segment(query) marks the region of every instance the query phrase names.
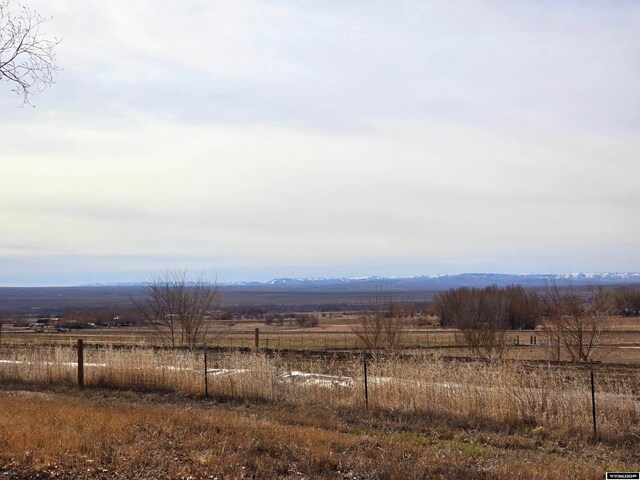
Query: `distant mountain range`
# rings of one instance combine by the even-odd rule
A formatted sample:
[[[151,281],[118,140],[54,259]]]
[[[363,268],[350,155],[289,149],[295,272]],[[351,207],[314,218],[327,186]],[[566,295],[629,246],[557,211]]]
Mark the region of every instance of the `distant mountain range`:
[[[583,273],[561,274],[507,274],[485,273],[467,273],[455,275],[441,275],[402,277],[378,277],[380,276],[349,278],[279,278],[264,282],[255,281],[222,283],[223,286],[234,289],[267,290],[344,291],[368,291],[378,289],[403,291],[442,290],[464,286],[471,287],[480,287],[492,285],[502,286],[517,284],[527,287],[543,287],[549,283],[555,282],[559,285],[566,285],[570,283],[577,286],[588,285],[627,285],[631,284],[640,285],[640,273]],[[87,286],[138,286],[143,285],[147,282],[121,282],[119,283],[105,283],[86,285]]]

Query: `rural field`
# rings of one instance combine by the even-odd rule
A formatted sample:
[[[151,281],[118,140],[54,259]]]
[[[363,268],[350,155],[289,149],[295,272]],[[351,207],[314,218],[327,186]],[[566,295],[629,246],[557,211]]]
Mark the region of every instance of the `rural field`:
[[[357,334],[360,311],[343,312],[319,312],[291,313],[291,318],[278,325],[273,322],[266,324],[264,319],[237,317],[233,320],[213,322],[201,341],[209,346],[229,349],[256,348],[256,329],[258,329],[258,348],[269,351],[296,350],[314,352],[349,351],[366,351],[366,345]],[[28,324],[17,326],[6,322],[0,332],[0,345],[62,345],[73,346],[81,338],[91,345],[166,346],[164,340],[153,330],[143,325],[123,326],[99,326],[93,329],[68,330],[61,333],[52,327],[46,327],[38,333]],[[471,354],[459,329],[439,327],[437,317],[426,315],[422,317],[407,319],[400,338],[398,347],[408,351],[425,350],[434,351],[446,356],[466,357]],[[640,319],[636,317],[612,317],[605,318],[605,326],[599,336],[599,342],[604,350],[602,357],[603,363],[614,363],[640,366]],[[543,329],[507,331],[505,335],[507,347],[504,356],[511,359],[544,361],[550,358],[556,361],[570,359],[563,348],[558,349],[556,338]],[[313,315],[317,320],[317,325],[313,327],[298,326],[294,315]]]
[[[508,331],[506,351],[500,360],[475,359],[459,330],[439,327],[434,317],[408,323],[396,352],[382,350],[366,359],[366,378],[363,339],[356,334],[359,312],[337,312],[318,315],[317,327],[301,327],[285,322],[280,326],[249,318],[237,318],[222,327],[216,322],[206,340],[207,346],[167,348],[152,330],[143,326],[119,326],[59,332],[35,332],[5,324],[0,345],[2,469],[7,478],[159,478],[568,478],[601,478],[605,471],[636,470],[640,460],[640,327],[636,318],[609,318],[601,342],[607,353],[594,367],[597,431],[594,435],[590,374],[587,366],[570,362],[563,348],[558,358],[545,330]],[[79,389],[78,339],[82,339],[82,385]]]
[[[364,412],[360,409],[332,408],[325,406],[261,402],[257,400],[203,400],[166,393],[139,392],[93,388],[82,391],[63,387],[40,389],[3,383],[0,393],[1,457],[3,478],[27,479],[32,478],[181,478],[386,478],[393,479],[432,478],[527,479],[602,478],[605,471],[638,469],[638,445],[587,441],[578,436],[564,439],[549,438],[543,429],[525,432],[503,427],[483,428],[464,426],[452,419],[379,410]]]
[[[161,1],[0,0],[0,480],[192,480],[629,479],[640,479],[640,165],[640,88],[640,2],[442,1]]]

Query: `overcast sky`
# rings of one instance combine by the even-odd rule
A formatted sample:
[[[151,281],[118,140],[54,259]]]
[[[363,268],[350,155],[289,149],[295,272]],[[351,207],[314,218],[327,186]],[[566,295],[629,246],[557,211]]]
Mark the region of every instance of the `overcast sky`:
[[[39,13],[53,17],[44,30],[63,39],[57,50],[61,71],[54,86],[31,99],[36,108],[24,107],[7,82],[0,81],[0,285],[55,285],[140,280],[163,268],[184,268],[228,281],[294,276],[408,275],[469,272],[546,273],[640,270],[640,2],[418,2],[308,1],[275,2],[24,0]]]

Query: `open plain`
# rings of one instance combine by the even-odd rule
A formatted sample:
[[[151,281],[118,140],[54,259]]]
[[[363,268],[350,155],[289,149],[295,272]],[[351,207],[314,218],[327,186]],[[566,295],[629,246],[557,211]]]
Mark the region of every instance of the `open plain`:
[[[13,298],[13,313],[6,314],[0,338],[0,470],[6,478],[421,478],[601,478],[605,471],[637,469],[640,440],[640,322],[637,317],[609,316],[593,355],[600,358],[594,365],[595,392],[592,399],[589,368],[574,362],[546,328],[507,331],[501,359],[477,359],[459,329],[440,326],[440,318],[420,308],[428,294],[419,299],[412,314],[403,319],[402,333],[394,349],[370,352],[358,330],[364,310],[357,302],[329,306],[307,292],[286,294],[299,302],[260,306],[246,298],[232,314],[208,320],[208,333],[197,346],[170,345],[145,323],[126,321],[130,305],[121,295],[100,298],[82,295],[65,297]],[[68,318],[82,319],[82,328],[60,328]],[[593,399],[596,406],[597,431],[593,423]],[[116,320],[104,322],[106,310]]]

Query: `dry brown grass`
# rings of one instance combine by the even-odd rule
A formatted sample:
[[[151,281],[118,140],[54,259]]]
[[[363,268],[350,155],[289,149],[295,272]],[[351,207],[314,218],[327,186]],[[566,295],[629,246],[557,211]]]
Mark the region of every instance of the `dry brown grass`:
[[[404,422],[401,418],[344,416],[330,410],[304,406],[283,408],[266,405],[219,405],[174,399],[167,401],[149,394],[142,399],[130,394],[118,397],[104,391],[44,393],[0,391],[0,471],[10,478],[54,477],[81,478],[373,478],[401,479],[424,478],[494,478],[525,479],[601,478],[604,470],[631,469],[635,460],[630,450],[609,449],[601,445],[569,445],[543,441],[539,438],[487,435],[470,432],[460,435],[446,430],[428,431],[423,422]]]
[[[224,328],[224,336],[218,333],[207,338],[208,345],[226,348],[252,348],[254,344],[254,328],[260,328],[260,348],[275,350],[363,350],[364,344],[352,331],[358,315],[320,317],[320,326],[312,328],[301,328],[293,325],[279,326],[268,326],[258,320],[239,320]],[[140,326],[103,328],[88,330],[77,330],[64,333],[48,332],[40,333],[5,325],[2,335],[2,344],[6,346],[57,345],[72,346],[80,337],[91,343],[119,346],[160,346],[164,343],[148,329]],[[640,317],[610,317],[605,319],[606,327],[602,335],[602,343],[626,346],[616,349],[603,359],[607,362],[633,364],[640,364],[640,340]],[[456,348],[464,344],[461,332],[451,329],[416,326],[418,319],[407,319],[407,328],[402,337],[401,347],[406,350],[429,348],[434,349],[442,348],[444,354],[470,356],[471,352],[464,348]],[[506,333],[507,350],[505,354],[506,358],[524,358],[534,360],[545,360],[549,357],[555,358],[555,348],[549,351],[547,333],[542,330],[530,331],[510,331]],[[559,354],[564,361],[569,358],[564,348]],[[436,317],[429,317],[429,322],[437,324]],[[528,346],[534,335],[536,346]]]
[[[373,412],[392,412],[425,417],[456,426],[479,428],[490,431],[542,431],[554,438],[589,438],[592,432],[590,387],[586,370],[553,369],[543,365],[530,366],[517,362],[486,363],[482,362],[454,362],[428,355],[417,355],[408,359],[380,358],[369,365],[369,407]],[[364,405],[364,382],[362,364],[358,358],[333,362],[294,360],[264,355],[236,352],[210,357],[209,392],[213,398],[295,405],[315,405],[333,409],[359,409]],[[202,396],[204,392],[204,366],[201,352],[141,348],[101,349],[87,348],[85,352],[85,385],[93,387],[171,391],[192,396]],[[3,349],[0,359],[0,380],[20,383],[73,385],[76,380],[76,350],[67,347],[35,348],[27,349]],[[608,442],[623,443],[640,439],[640,407],[628,382],[616,376],[599,382],[596,396],[600,439]],[[350,376],[354,381],[349,385],[288,376],[289,372],[297,370],[315,373]]]

